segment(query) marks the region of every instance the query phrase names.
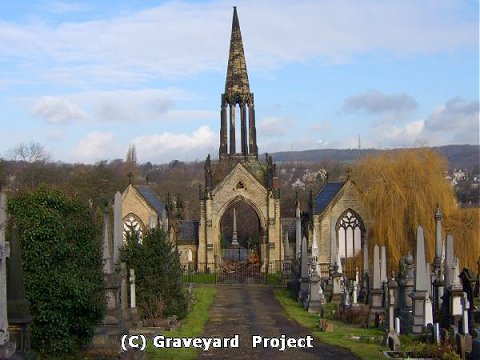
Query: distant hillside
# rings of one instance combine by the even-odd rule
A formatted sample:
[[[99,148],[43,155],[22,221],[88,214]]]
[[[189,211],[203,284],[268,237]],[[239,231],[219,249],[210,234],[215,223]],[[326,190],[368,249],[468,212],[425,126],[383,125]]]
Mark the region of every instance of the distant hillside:
[[[271,154],[275,162],[293,162],[297,161],[312,162],[316,162],[324,160],[329,160],[343,162],[347,163],[352,162],[362,157],[385,151],[394,151],[399,149],[386,150],[370,149],[315,149],[317,150],[294,151],[277,152]],[[459,168],[468,170],[469,172],[478,171],[478,167],[480,163],[480,145],[445,145],[447,146],[431,147],[438,151],[448,160],[449,168]]]

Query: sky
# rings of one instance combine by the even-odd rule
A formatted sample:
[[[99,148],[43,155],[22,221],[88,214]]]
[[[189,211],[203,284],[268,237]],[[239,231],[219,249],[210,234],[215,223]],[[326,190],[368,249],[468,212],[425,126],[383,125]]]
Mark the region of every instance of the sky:
[[[73,1],[0,1],[0,157],[8,159],[15,147],[32,142],[40,143],[55,161],[85,163],[124,158],[130,144],[135,144],[139,162],[165,163],[175,159],[183,161],[204,160],[208,153],[218,157],[221,94],[224,90],[233,8],[237,6],[251,89],[255,97],[258,148],[262,152],[333,148],[358,148],[360,138],[361,148],[390,148],[479,143],[479,4],[477,0],[414,0],[392,1],[379,0],[291,1],[275,0],[147,1]]]

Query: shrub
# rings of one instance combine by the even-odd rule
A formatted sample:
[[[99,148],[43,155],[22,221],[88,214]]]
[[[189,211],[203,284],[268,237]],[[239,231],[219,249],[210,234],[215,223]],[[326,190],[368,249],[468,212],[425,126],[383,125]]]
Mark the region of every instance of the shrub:
[[[158,314],[160,307],[164,316],[175,315],[179,318],[183,318],[186,314],[187,308],[187,299],[182,287],[182,273],[178,255],[174,246],[169,240],[165,232],[160,228],[155,228],[147,231],[143,234],[141,242],[137,233],[133,229],[127,233],[127,240],[121,251],[121,257],[122,261],[126,262],[128,267],[135,269],[136,279],[137,303],[142,316],[146,317]]]
[[[101,263],[97,238],[98,233],[92,221],[89,206],[69,198],[58,191],[41,188],[35,191],[20,194],[9,200],[7,207],[12,219],[19,228],[19,236],[22,249],[22,257],[25,276],[26,295],[31,304],[31,309],[34,320],[32,326],[32,346],[41,353],[56,356],[77,351],[80,346],[86,344],[91,340],[95,324],[102,319],[105,303],[104,299]]]

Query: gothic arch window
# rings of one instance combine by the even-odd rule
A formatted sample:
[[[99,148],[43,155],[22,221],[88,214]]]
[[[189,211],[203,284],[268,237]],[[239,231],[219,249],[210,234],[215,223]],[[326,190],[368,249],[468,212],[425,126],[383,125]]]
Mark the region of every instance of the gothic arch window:
[[[123,238],[124,242],[126,241],[127,233],[132,231],[136,231],[139,235],[139,238],[141,242],[145,229],[145,227],[142,221],[135,215],[131,213],[124,218],[123,223]]]
[[[361,251],[364,237],[365,230],[363,221],[359,215],[352,209],[347,209],[339,218],[337,222],[337,229],[338,249],[340,258],[347,258],[356,256]]]

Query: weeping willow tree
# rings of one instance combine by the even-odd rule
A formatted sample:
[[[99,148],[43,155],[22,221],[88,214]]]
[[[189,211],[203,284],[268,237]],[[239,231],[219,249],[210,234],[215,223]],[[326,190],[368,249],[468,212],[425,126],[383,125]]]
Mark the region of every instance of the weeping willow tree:
[[[454,235],[456,256],[460,258],[460,266],[476,269],[476,262],[480,254],[480,209],[462,209],[458,208],[452,187],[445,178],[447,167],[446,160],[432,149],[419,149],[417,150],[400,150],[367,157],[357,162],[351,173],[351,178],[360,191],[375,220],[375,224],[369,235],[371,248],[375,244],[387,246],[389,266],[392,270],[398,266],[399,259],[409,251],[414,255],[416,240],[416,228],[420,225],[424,228],[427,261],[432,262],[435,255],[435,211],[438,204],[443,214],[443,239],[448,232]]]

